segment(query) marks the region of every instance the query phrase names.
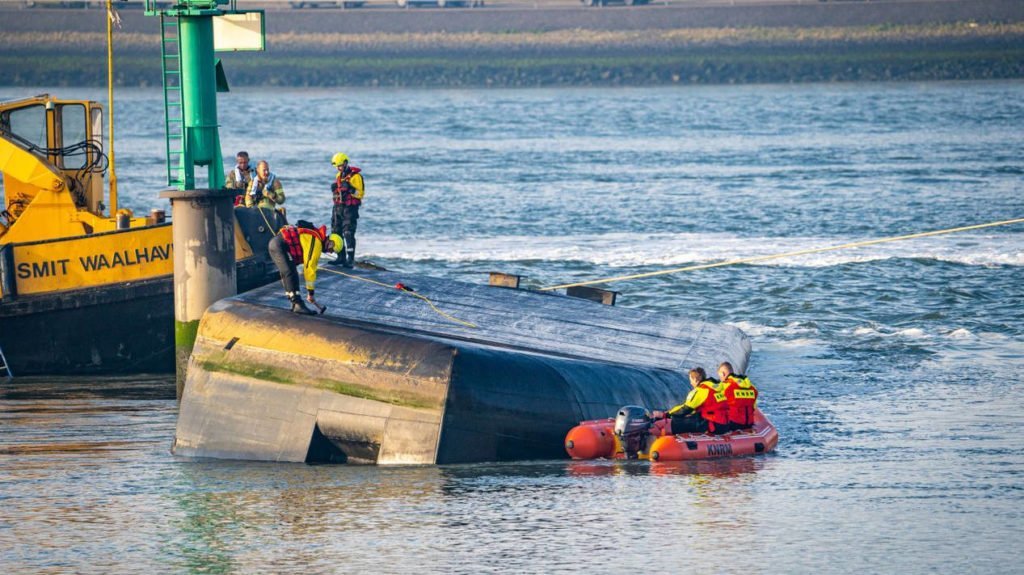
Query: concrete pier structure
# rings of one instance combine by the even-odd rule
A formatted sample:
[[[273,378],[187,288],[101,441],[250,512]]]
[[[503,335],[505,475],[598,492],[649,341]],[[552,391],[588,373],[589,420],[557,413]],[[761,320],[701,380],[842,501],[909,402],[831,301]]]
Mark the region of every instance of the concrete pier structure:
[[[161,197],[171,199],[173,219],[175,338],[177,397],[181,397],[186,375],[186,370],[200,320],[206,310],[212,303],[237,293],[235,236],[236,226],[233,210],[234,190],[210,190],[168,191],[161,193]]]

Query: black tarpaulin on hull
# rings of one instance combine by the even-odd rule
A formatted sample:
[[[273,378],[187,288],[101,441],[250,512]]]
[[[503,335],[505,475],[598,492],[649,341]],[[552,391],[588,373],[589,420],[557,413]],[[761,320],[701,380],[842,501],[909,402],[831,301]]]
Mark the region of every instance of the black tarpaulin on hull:
[[[437,463],[565,458],[562,441],[568,429],[585,419],[608,417],[624,404],[640,404],[655,407],[669,407],[672,401],[685,396],[686,378],[678,372],[640,369],[635,367],[464,346],[455,355],[437,458]]]

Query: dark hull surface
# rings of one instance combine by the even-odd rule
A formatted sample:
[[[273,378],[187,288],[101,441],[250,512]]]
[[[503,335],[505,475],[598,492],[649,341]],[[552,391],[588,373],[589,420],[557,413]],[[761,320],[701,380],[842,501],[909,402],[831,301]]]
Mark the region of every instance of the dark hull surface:
[[[743,371],[750,353],[749,339],[738,329],[680,317],[610,306],[571,297],[390,272],[347,270],[343,278],[325,271],[317,283],[317,298],[329,308],[323,316],[302,316],[291,313],[279,291],[268,287],[215,303],[205,314],[191,358],[178,421],[174,452],[180,455],[282,461],[340,461],[383,464],[448,463],[564,458],[563,437],[578,421],[608,416],[624,404],[669,407],[684,397],[688,388],[686,369],[697,364],[711,368],[726,359]],[[416,289],[417,296],[392,288],[398,282]]]
[[[0,347],[14,376],[45,375],[160,373],[174,373],[175,361],[173,277],[165,276],[150,280],[20,298],[0,303]],[[277,272],[257,258],[238,264],[238,291],[244,292],[277,280]]]

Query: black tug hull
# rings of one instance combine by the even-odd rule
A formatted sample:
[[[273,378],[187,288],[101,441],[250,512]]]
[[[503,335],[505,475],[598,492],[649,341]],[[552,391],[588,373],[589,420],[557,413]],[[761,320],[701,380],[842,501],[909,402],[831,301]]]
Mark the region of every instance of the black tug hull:
[[[13,376],[52,375],[107,375],[141,373],[175,373],[175,357],[173,277],[164,276],[149,280],[60,293],[18,298],[8,302],[0,302],[0,346]],[[238,264],[238,291],[244,292],[277,280],[277,272],[262,262],[249,261]]]
[[[12,375],[16,377],[42,375],[107,375],[175,372],[174,297],[174,282],[172,274],[144,280],[104,285],[97,287],[26,296],[10,296],[0,299],[0,346]],[[275,213],[267,209],[265,218],[254,208],[236,208],[235,216],[248,246],[260,246],[251,257],[239,261],[236,268],[237,292],[243,293],[279,280],[278,272],[266,253],[266,246],[273,234],[266,224],[281,225]]]

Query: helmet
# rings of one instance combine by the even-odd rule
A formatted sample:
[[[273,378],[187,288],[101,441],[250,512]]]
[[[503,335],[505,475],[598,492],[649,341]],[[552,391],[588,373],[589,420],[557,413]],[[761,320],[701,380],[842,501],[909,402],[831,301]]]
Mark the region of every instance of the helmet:
[[[337,234],[330,234],[328,237],[328,241],[332,242],[334,246],[334,252],[341,252],[344,248],[344,242],[342,238]]]
[[[348,161],[348,157],[345,153],[337,152],[332,158],[331,162],[333,166],[337,167]]]

